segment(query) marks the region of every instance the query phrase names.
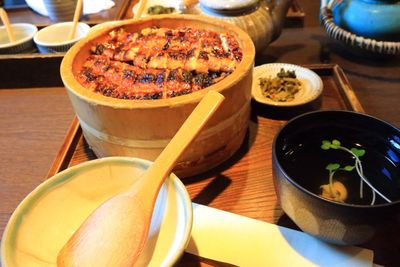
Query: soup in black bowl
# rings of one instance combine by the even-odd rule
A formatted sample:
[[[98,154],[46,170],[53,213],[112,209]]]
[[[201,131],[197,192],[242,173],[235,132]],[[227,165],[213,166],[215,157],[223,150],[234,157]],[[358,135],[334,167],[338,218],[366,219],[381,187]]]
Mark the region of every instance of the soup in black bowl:
[[[390,224],[399,223],[400,189],[400,130],[381,120],[364,114],[346,111],[317,111],[298,116],[290,121],[280,130],[275,138],[273,146],[273,170],[275,186],[282,208],[289,217],[303,230],[324,240],[339,244],[358,244],[366,242],[376,234],[377,227],[386,227]]]

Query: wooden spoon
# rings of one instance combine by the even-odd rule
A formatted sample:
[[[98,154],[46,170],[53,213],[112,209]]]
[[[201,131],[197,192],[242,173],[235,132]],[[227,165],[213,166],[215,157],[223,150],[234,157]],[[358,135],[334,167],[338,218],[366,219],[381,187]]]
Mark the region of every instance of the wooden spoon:
[[[145,7],[147,3],[147,0],[139,0],[138,7],[136,14],[132,15],[134,16],[132,17],[136,19],[141,17]]]
[[[185,9],[187,10],[191,8],[199,2],[199,0],[183,0],[183,4]]]
[[[75,34],[79,19],[80,18],[83,6],[83,0],[78,0],[76,6],[73,19],[73,24],[70,32],[68,36],[68,40],[72,40],[74,38]]]
[[[16,42],[16,38],[13,31],[6,12],[3,8],[0,8],[0,16],[3,23],[6,29],[7,34],[10,41],[10,43]]]
[[[88,266],[104,267],[133,266],[140,255],[146,241],[148,233],[155,202],[159,191],[166,178],[170,173],[179,157],[217,109],[225,97],[214,91],[209,91],[190,115],[169,143],[140,179],[126,191],[118,194],[105,202],[90,215],[73,235],[59,253],[57,260],[58,266]]]

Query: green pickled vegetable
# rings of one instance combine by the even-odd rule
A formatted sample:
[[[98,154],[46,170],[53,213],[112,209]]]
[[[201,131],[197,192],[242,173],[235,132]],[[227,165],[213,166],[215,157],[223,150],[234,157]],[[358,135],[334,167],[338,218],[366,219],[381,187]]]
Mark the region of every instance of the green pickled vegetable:
[[[274,101],[279,102],[286,102],[294,100],[296,94],[300,91],[301,87],[301,83],[296,77],[295,71],[285,70],[282,68],[278,74],[274,78],[268,77],[263,77],[259,78],[259,84],[261,89],[262,95]]]
[[[152,6],[147,9],[147,14],[151,15],[166,14],[170,14],[175,12],[175,8],[173,7],[166,7],[159,5],[154,5],[156,6]]]

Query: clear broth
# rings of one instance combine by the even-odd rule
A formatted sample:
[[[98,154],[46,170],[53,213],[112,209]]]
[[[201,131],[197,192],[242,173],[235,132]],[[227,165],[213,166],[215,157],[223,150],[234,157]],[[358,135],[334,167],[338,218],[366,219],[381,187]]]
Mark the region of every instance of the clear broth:
[[[283,168],[293,180],[306,189],[320,196],[321,190],[320,186],[329,183],[329,172],[325,167],[331,163],[339,163],[341,167],[355,164],[355,159],[352,155],[345,151],[334,149],[325,150],[321,149],[322,140],[331,140],[336,138],[322,138],[321,134],[315,133],[311,135],[307,134],[307,138],[303,138],[301,142],[292,142],[299,145],[286,148],[282,155],[283,160],[280,160]],[[360,159],[362,164],[364,175],[374,187],[392,201],[400,199],[400,190],[399,171],[391,157],[390,148],[377,147],[372,143],[368,143],[364,146],[338,138],[342,145],[348,149],[353,148],[363,149],[367,152]],[[372,200],[372,189],[365,183],[363,183],[363,198],[360,197],[360,177],[355,169],[352,171],[344,171],[340,170],[335,172],[334,180],[342,182],[348,191],[348,197],[345,203],[349,204],[366,205],[370,205]],[[376,193],[375,205],[388,203]]]

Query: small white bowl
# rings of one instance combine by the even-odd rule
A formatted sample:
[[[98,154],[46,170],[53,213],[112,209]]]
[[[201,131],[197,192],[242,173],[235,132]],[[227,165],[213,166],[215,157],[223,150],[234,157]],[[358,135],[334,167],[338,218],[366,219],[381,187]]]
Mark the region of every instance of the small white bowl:
[[[277,106],[290,107],[302,105],[313,101],[317,99],[321,94],[323,90],[323,83],[320,77],[313,71],[307,68],[302,67],[297,65],[284,63],[272,63],[268,64],[265,64],[254,68],[253,75],[252,95],[253,99],[260,103],[273,106]],[[263,95],[259,83],[259,79],[263,77],[276,77],[277,73],[281,70],[281,67],[287,71],[295,71],[296,77],[301,83],[301,90],[295,95],[293,100],[285,102],[280,102],[274,101],[264,96]]]
[[[44,182],[35,189],[21,202],[12,215],[4,231],[1,246],[1,266],[5,267],[34,266],[56,266],[56,259],[59,251],[76,230],[89,215],[96,208],[107,199],[126,188],[147,169],[151,162],[140,159],[125,157],[109,157],[87,162],[70,168],[57,174]],[[171,174],[162,187],[157,199],[151,223],[150,230],[146,245],[138,260],[140,266],[173,266],[183,253],[189,241],[193,218],[191,201],[185,187],[176,175]]]
[[[34,41],[39,49],[40,53],[44,53],[65,52],[71,47],[78,41],[86,36],[89,32],[90,26],[84,23],[80,22],[78,23],[75,36],[72,40],[67,40],[69,34],[73,23],[71,22],[62,22],[64,23],[59,23],[48,26],[40,30],[36,33],[34,37]]]
[[[5,26],[0,26],[0,54],[6,54],[27,53],[35,51],[35,46],[33,42],[34,35],[36,34],[38,30],[36,26],[31,24],[23,23],[18,23],[14,24],[10,24],[16,37],[16,42],[10,43],[8,37],[7,32]]]

